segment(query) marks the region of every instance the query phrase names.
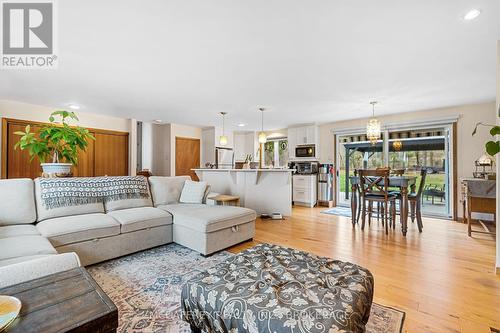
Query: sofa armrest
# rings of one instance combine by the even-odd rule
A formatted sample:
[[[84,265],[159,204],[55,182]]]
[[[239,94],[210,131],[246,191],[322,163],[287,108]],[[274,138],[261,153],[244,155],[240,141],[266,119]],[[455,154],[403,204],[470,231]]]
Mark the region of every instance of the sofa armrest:
[[[39,278],[49,275],[68,270],[81,266],[80,261],[76,253],[71,252],[56,255],[52,255],[42,258],[20,262],[15,264],[0,267],[0,288],[2,288],[16,284]]]
[[[215,196],[219,195],[219,193],[213,192],[208,192],[204,199],[203,204],[212,205],[216,205],[216,202],[213,200],[208,198],[212,197],[216,197]]]

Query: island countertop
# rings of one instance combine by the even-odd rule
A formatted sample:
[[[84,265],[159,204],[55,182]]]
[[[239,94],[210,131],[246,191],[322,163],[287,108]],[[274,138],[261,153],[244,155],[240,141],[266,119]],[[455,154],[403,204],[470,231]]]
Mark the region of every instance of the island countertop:
[[[253,209],[259,214],[266,213],[266,214],[279,213],[285,216],[290,216],[292,208],[292,174],[295,169],[223,169],[195,168],[194,170],[200,180],[205,181],[211,186],[211,191],[215,193],[222,194],[235,195],[240,197],[240,204],[245,207]]]
[[[277,169],[279,168],[273,169],[269,168],[269,169],[262,168],[254,169],[237,169],[231,168],[225,169],[205,168],[194,168],[193,171],[202,171],[227,172],[292,172],[296,170],[294,169]]]

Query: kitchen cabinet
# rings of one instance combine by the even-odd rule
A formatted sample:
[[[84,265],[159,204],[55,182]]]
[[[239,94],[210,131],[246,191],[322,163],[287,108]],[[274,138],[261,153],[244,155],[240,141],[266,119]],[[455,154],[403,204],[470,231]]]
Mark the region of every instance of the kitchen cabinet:
[[[288,128],[288,138],[289,154],[289,158],[292,159],[296,158],[295,154],[295,150],[296,146],[301,145],[316,145],[316,158],[320,157],[319,156],[319,131],[318,126],[314,125],[306,125],[308,126],[292,127]]]
[[[311,175],[293,175],[292,182],[292,199],[294,204],[302,206],[313,207],[317,204],[317,174]]]

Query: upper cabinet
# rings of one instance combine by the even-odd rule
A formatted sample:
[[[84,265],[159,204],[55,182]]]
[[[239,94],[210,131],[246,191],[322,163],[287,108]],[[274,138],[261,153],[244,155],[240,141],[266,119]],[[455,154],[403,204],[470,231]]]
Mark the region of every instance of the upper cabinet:
[[[295,150],[296,146],[303,145],[316,145],[316,158],[318,158],[319,152],[319,130],[317,125],[306,125],[304,126],[292,127],[288,128],[288,138],[289,154],[289,158],[292,159],[296,158],[295,154]]]

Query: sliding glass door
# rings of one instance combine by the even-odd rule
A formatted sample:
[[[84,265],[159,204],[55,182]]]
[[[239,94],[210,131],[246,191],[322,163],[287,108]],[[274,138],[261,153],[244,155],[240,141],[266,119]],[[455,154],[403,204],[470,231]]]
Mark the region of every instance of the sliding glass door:
[[[353,175],[355,169],[364,168],[374,168],[388,166],[392,169],[401,169],[405,175],[418,177],[416,191],[418,191],[421,183],[421,170],[426,170],[426,180],[422,183],[423,203],[423,213],[428,216],[451,217],[452,207],[452,170],[451,166],[453,157],[451,153],[450,141],[452,125],[447,126],[434,127],[430,126],[416,129],[393,129],[384,131],[382,139],[373,146],[367,141],[365,136],[357,133],[337,135],[337,204],[343,206],[350,206],[350,191],[349,176]]]

